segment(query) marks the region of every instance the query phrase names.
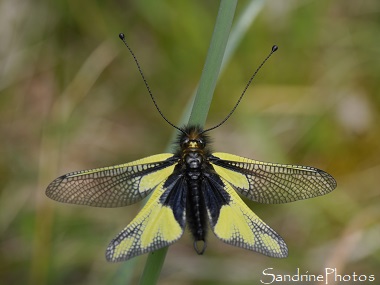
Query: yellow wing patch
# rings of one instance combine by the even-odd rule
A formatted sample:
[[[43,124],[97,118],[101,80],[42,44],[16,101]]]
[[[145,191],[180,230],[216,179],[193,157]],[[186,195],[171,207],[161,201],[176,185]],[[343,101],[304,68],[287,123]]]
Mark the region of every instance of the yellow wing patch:
[[[249,187],[249,182],[246,176],[242,173],[241,173],[231,170],[215,165],[213,165],[214,168],[217,173],[222,177],[228,181],[233,181],[234,185],[237,187],[244,189],[248,189]]]
[[[230,197],[228,204],[224,205],[220,208],[219,216],[215,224],[211,226],[216,236],[223,241],[229,244],[258,252],[273,257],[283,258],[287,256],[288,252],[286,244],[280,236],[260,219],[257,215],[252,212],[241,199],[227,181],[222,178],[222,180],[225,185],[224,189]],[[209,210],[208,213],[212,224],[211,212]]]
[[[159,182],[163,181],[165,179],[171,174],[172,170],[173,169],[163,169],[165,170],[161,170],[157,171],[141,176],[139,184],[139,188],[138,188],[140,193],[143,193],[152,189],[157,186]]]
[[[106,257],[108,261],[114,261],[112,262],[127,260],[135,256],[156,250],[169,245],[173,243],[181,237],[184,231],[185,221],[185,211],[183,211],[183,215],[181,218],[181,225],[174,216],[173,210],[168,206],[163,205],[160,199],[164,192],[168,190],[163,187],[165,182],[161,182],[153,192],[147,203],[135,218],[131,222],[109,245],[106,252]],[[174,166],[168,168],[168,171],[173,172]]]
[[[141,247],[146,248],[153,245],[153,247],[156,240],[160,239],[168,243],[171,243],[177,240],[183,234],[183,230],[174,217],[173,212],[171,208],[166,206],[159,207],[156,205],[149,214],[149,218],[144,223],[143,232],[141,235]],[[147,218],[143,216],[142,219]]]
[[[249,226],[243,213],[240,208],[237,212],[236,205],[225,205],[221,207],[218,221],[214,228],[214,232],[216,233],[218,237],[224,240],[228,240],[237,239],[240,235],[240,239],[245,242],[243,243],[250,244],[254,244],[255,240],[255,236],[253,232]]]

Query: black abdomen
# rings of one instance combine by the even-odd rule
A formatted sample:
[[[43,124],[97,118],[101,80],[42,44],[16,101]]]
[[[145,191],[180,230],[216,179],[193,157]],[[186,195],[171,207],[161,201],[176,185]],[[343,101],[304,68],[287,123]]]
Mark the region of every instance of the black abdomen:
[[[206,247],[206,242],[207,226],[205,204],[199,181],[190,180],[188,181],[189,185],[187,196],[186,210],[187,216],[187,222],[191,233],[194,239],[194,247],[198,254],[203,254]],[[198,242],[204,242],[202,244]]]
[[[186,201],[186,216],[189,229],[194,239],[194,248],[198,254],[203,254],[206,247],[207,221],[207,216],[203,194],[201,190],[201,186],[203,177],[201,170],[202,159],[199,153],[192,152],[187,154],[185,159],[186,169],[186,178],[188,186]]]

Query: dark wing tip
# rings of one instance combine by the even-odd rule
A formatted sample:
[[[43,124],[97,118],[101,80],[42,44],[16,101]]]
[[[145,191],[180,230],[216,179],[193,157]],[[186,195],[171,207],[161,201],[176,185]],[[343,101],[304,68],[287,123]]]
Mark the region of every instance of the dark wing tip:
[[[62,175],[51,182],[47,187],[45,191],[46,196],[54,200],[57,200],[56,195],[56,191],[60,185],[63,180],[67,178],[67,175]]]
[[[115,262],[124,261],[125,259],[120,258],[116,258],[116,260],[113,256],[114,254],[114,250],[115,248],[112,243],[107,247],[105,254],[106,260],[109,262]]]
[[[333,176],[326,172],[322,170],[318,169],[318,172],[324,180],[326,182],[327,190],[329,190],[329,192],[333,191],[337,186],[337,182]]]

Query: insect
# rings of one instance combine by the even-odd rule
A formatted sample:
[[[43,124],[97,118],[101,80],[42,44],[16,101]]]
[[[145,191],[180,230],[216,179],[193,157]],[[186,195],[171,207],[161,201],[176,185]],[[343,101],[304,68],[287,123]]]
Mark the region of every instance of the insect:
[[[191,125],[180,128],[171,123],[161,112],[156,103],[135,56],[124,39],[124,34],[119,35],[133,57],[154,104],[161,115],[169,124],[178,130],[177,149],[174,153],[162,153],[124,164],[96,169],[72,172],[56,178],[47,188],[46,194],[49,198],[61,202],[101,207],[119,207],[134,204],[151,194],[146,204],[134,219],[110,243],[106,251],[106,260],[115,262],[127,260],[135,256],[154,251],[172,244],[182,236],[187,225],[194,240],[194,249],[199,254],[204,254],[207,242],[206,238],[209,227],[222,242],[253,251],[272,257],[283,258],[288,255],[288,249],[283,239],[257,216],[242,200],[238,194],[256,202],[272,204],[283,203],[320,196],[331,192],[336,186],[336,182],[332,176],[319,169],[306,166],[274,164],[257,161],[231,154],[211,151],[207,133],[223,124],[235,110],[255,75],[277,47],[273,47],[271,52],[255,72],[233,109],[221,123],[209,129],[204,129],[199,126]]]

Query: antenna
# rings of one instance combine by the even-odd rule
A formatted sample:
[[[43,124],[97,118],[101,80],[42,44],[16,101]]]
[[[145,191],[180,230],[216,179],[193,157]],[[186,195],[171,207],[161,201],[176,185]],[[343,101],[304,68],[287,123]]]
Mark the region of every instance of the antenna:
[[[210,128],[203,131],[202,133],[204,133],[212,130],[217,128],[226,122],[234,112],[238,106],[246,92],[252,81],[262,67],[271,56],[274,52],[278,50],[278,46],[277,45],[273,45],[271,51],[268,56],[267,56],[256,70],[249,80],[244,89],[237,102],[233,108],[227,116],[218,124],[213,127]]]
[[[123,42],[126,47],[127,47],[135,62],[137,66],[139,72],[143,80],[149,94],[156,108],[163,119],[170,125],[181,132],[184,133],[184,131],[183,130],[172,123],[164,116],[155,100],[150,88],[146,80],[139,63],[135,55],[132,50],[127,43],[125,39],[125,36],[122,32],[121,34],[120,32],[119,37]]]

